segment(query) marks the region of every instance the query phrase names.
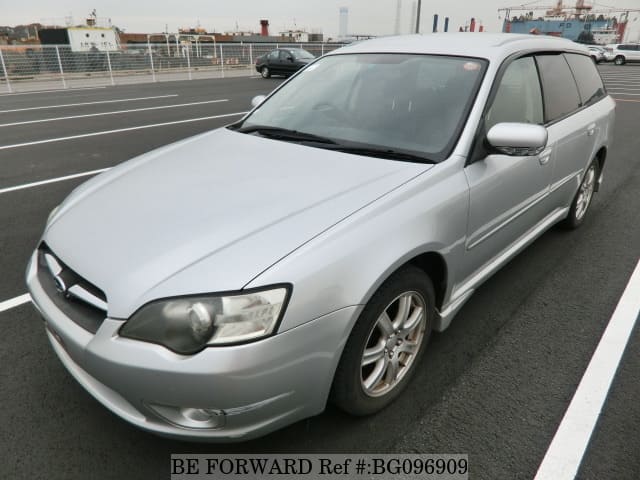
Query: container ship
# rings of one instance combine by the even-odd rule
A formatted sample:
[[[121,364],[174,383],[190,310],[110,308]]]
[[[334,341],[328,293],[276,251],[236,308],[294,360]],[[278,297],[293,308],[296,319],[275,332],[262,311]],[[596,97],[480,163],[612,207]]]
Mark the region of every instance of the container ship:
[[[583,43],[603,45],[607,44],[624,42],[630,12],[636,12],[640,10],[632,9],[617,10],[610,8],[598,9],[582,0],[577,0],[574,6],[566,7],[562,0],[558,0],[555,6],[546,6],[524,5],[500,8],[499,12],[504,15],[502,32],[509,33],[536,34],[557,36]]]

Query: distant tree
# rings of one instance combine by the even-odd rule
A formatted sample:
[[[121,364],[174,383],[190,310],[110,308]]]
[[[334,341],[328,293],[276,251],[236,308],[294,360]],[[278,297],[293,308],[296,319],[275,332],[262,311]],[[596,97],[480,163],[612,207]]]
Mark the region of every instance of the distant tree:
[[[595,42],[594,37],[591,31],[585,30],[583,30],[579,35],[576,41],[579,43],[588,44],[594,44]]]

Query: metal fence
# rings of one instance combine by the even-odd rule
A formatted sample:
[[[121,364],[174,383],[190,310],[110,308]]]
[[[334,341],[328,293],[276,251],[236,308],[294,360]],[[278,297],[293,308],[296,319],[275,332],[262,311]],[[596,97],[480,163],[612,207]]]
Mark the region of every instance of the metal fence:
[[[258,75],[254,67],[256,59],[276,48],[303,48],[318,57],[343,45],[340,44],[316,43],[277,44],[267,43],[168,43],[124,45],[117,51],[95,51],[82,52],[72,51],[71,45],[0,45],[0,91],[10,92],[46,89],[62,89],[95,86],[203,78]]]

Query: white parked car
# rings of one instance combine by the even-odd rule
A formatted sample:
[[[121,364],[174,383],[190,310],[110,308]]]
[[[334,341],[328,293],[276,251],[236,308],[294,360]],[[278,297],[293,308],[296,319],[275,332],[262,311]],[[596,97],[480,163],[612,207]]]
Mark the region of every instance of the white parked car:
[[[608,56],[611,57],[616,65],[623,65],[628,62],[640,62],[640,44],[636,43],[626,43],[622,44],[610,44],[605,47],[608,53]]]
[[[603,61],[607,61],[606,50],[602,47],[597,46],[593,46],[589,45],[591,46],[587,46],[591,56],[595,63],[600,63]]]

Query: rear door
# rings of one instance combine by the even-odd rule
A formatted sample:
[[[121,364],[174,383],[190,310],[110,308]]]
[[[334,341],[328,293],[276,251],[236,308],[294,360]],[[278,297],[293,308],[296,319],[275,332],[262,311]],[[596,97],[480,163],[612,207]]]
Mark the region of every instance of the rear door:
[[[293,54],[288,50],[280,50],[280,59],[282,66],[283,72],[288,75],[293,74],[297,69],[295,64],[295,60]]]
[[[269,53],[267,60],[267,64],[272,73],[278,73],[281,71],[280,58],[280,50],[274,50]]]
[[[552,160],[553,169],[550,190],[551,200],[555,207],[560,208],[568,205],[576,192],[584,171],[594,156],[596,139],[600,137],[601,122],[599,118],[594,118],[592,110],[588,108],[606,95],[602,82],[593,63],[589,57],[577,54],[568,53],[537,55],[536,59],[540,73],[544,95],[545,111],[545,120],[549,136],[549,145],[553,145]]]

